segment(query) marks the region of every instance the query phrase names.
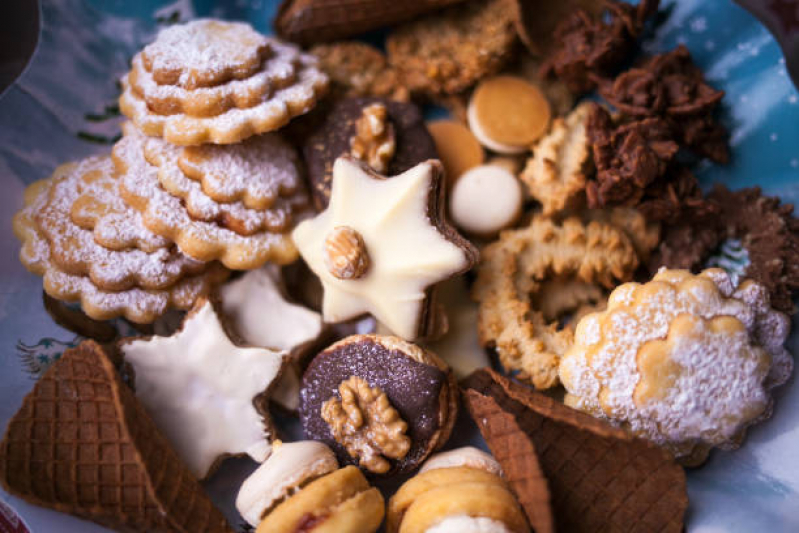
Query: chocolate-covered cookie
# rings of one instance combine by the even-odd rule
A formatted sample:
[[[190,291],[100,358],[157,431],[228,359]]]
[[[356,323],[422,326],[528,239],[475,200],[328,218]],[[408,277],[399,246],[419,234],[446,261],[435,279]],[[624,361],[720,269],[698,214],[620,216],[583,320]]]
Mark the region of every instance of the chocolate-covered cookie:
[[[387,475],[410,472],[416,468],[434,451],[443,446],[450,436],[457,414],[457,385],[449,367],[435,355],[397,337],[374,335],[353,335],[334,344],[319,354],[311,363],[303,376],[300,397],[300,417],[306,438],[322,441],[333,449],[342,465],[355,464],[371,475]]]
[[[358,122],[364,117],[364,110],[376,105],[384,106],[387,113],[385,129],[392,130],[393,146],[382,153],[391,152],[386,169],[374,169],[382,174],[397,175],[421,162],[438,157],[433,140],[425,125],[420,110],[413,104],[390,101],[382,98],[348,98],[335,103],[327,115],[304,140],[302,149],[312,190],[315,208],[320,211],[327,207],[331,190],[333,162],[343,154],[358,155],[353,153],[353,139],[358,133]]]

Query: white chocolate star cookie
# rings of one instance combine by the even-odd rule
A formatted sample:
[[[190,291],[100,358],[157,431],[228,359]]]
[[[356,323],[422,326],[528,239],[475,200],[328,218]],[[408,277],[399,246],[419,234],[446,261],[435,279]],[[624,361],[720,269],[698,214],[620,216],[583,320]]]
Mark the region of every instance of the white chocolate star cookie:
[[[227,335],[210,301],[201,301],[187,317],[181,330],[172,336],[126,340],[119,346],[126,360],[134,368],[136,394],[192,472],[199,478],[206,478],[223,456],[246,454],[261,463],[271,452],[271,422],[255,408],[254,399],[270,390],[279,377],[286,358],[284,353],[262,348],[244,348],[233,344]]]
[[[369,312],[394,333],[406,339],[414,339],[431,334],[431,289],[436,283],[469,269],[477,260],[478,251],[443,220],[442,166],[437,160],[424,162],[397,176],[386,179],[346,155],[334,163],[332,192],[329,207],[315,218],[301,223],[293,233],[294,240],[309,267],[319,276],[324,287],[323,315],[327,322],[341,322]]]

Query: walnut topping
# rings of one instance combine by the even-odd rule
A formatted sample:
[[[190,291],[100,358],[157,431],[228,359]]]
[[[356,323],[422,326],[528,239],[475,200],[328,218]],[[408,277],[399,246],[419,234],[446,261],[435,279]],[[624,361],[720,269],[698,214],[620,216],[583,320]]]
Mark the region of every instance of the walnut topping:
[[[357,376],[353,376],[339,385],[340,398],[332,397],[322,405],[321,415],[330,427],[335,439],[345,447],[350,456],[358,459],[361,466],[375,473],[386,473],[391,465],[386,458],[401,459],[408,453],[412,440],[406,435],[407,425],[390,403],[385,393],[378,387],[371,388],[365,380]]]
[[[343,280],[350,280],[362,277],[368,269],[370,264],[369,257],[361,234],[349,226],[336,226],[327,236],[324,243],[325,248],[324,259],[328,270],[336,277]]]
[[[393,125],[390,123],[386,106],[382,104],[373,104],[364,108],[361,115],[356,124],[356,132],[350,141],[351,154],[356,158],[366,163],[379,174],[387,172],[389,163],[394,156],[396,145]]]

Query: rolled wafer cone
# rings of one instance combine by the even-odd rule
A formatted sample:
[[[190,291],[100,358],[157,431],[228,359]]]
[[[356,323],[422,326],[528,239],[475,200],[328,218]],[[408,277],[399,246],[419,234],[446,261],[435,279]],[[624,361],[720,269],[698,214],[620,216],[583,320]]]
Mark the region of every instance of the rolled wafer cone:
[[[7,491],[31,503],[88,519],[115,530],[180,533],[233,533],[222,514],[215,508],[200,485],[159,432],[130,389],[123,383],[102,347],[92,341],[85,341],[76,348],[67,351],[41,378],[10,422],[0,446],[0,482]]]
[[[465,402],[494,456],[502,466],[506,479],[514,490],[536,531],[596,532],[603,531],[679,532],[683,530],[684,514],[688,504],[684,471],[667,452],[589,415],[573,409],[487,369],[481,369],[470,376],[462,383]],[[539,479],[542,472],[547,479],[554,522],[547,521]]]
[[[307,45],[345,38],[382,27],[396,24],[426,13],[463,1],[464,0],[417,0],[413,1],[381,0],[284,0],[280,6],[274,24],[278,35],[288,40]]]

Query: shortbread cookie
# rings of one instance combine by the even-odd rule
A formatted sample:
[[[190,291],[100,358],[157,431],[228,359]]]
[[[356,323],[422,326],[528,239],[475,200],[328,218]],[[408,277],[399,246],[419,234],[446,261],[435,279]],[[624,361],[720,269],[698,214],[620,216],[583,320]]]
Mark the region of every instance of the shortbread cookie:
[[[115,145],[113,152],[114,162],[122,175],[120,187],[124,199],[134,207],[142,212],[144,223],[153,232],[173,240],[185,254],[203,261],[219,260],[229,268],[238,269],[254,269],[269,261],[281,264],[296,260],[297,251],[289,235],[262,231],[250,236],[243,236],[215,224],[192,219],[180,199],[169,194],[160,187],[157,168],[149,164],[144,158],[143,147],[147,138],[129,122],[123,126],[124,137]]]
[[[146,138],[143,147],[143,154],[148,163],[158,168],[157,176],[161,186],[170,194],[181,199],[190,217],[195,220],[213,223],[244,236],[252,235],[262,231],[277,233],[285,231],[290,227],[293,214],[307,205],[307,199],[302,190],[288,198],[277,199],[269,208],[262,210],[249,209],[242,202],[220,203],[212,199],[203,192],[201,183],[189,178],[180,167],[183,148],[164,142],[161,138]],[[226,162],[230,172],[246,172],[237,163],[243,162],[232,154],[220,156],[219,160]],[[242,145],[227,145],[217,147],[225,150],[231,149]]]
[[[221,203],[230,203],[240,201],[249,209],[262,210],[271,207],[278,197],[304,196],[304,188],[298,165],[298,156],[293,147],[276,134],[264,134],[249,139],[239,144],[231,146],[203,145],[183,148],[178,163],[186,176],[199,182],[204,193],[214,200]]]
[[[207,117],[195,117],[184,114],[160,115],[150,110],[145,100],[133,91],[128,74],[122,80],[123,91],[119,100],[120,110],[148,135],[162,137],[168,142],[179,145],[194,145],[206,143],[223,144],[234,144],[253,135],[275,130],[285,125],[292,118],[312,110],[318,99],[327,91],[328,78],[316,68],[316,59],[308,55],[301,55],[297,67],[298,71],[293,83],[263,96],[256,104],[244,109],[234,108],[215,116]]]
[[[316,441],[304,441],[285,443],[278,440],[273,443],[272,452],[267,460],[243,482],[236,499],[236,507],[244,519],[251,525],[256,528],[263,518],[284,501],[313,481],[337,470],[339,466],[334,453],[324,444]]]
[[[250,76],[242,79],[237,79],[213,86],[190,89],[175,85],[158,83],[144,65],[141,53],[134,56],[128,80],[134,93],[145,101],[149,109],[159,115],[183,114],[195,117],[214,117],[234,108],[245,109],[257,105],[274,92],[295,82],[300,51],[294,46],[281,44],[273,39],[267,39],[268,53],[256,72]]]
[[[144,66],[158,84],[175,85],[188,89],[218,85],[232,79],[244,79],[256,72],[264,59],[272,53],[268,38],[255,31],[249,24],[209,19],[199,19],[187,23],[172,25],[160,31],[155,41],[144,48],[141,55]]]
[[[316,479],[281,503],[267,514],[256,530],[257,533],[265,533],[299,531],[310,533],[375,533],[382,522],[385,511],[384,501],[379,489],[370,486],[363,474],[356,467],[348,466]]]
[[[450,226],[444,217],[442,167],[436,160],[422,163],[398,176],[387,178],[377,175],[367,167],[349,157],[342,157],[336,160],[333,170],[333,191],[329,207],[313,219],[304,221],[294,230],[293,237],[305,261],[321,280],[324,287],[323,314],[327,322],[342,322],[369,312],[392,332],[409,340],[436,334],[436,317],[432,291],[435,284],[468,270],[475,264],[479,252]]]
[[[458,93],[467,89],[480,79],[498,71],[511,55],[516,38],[513,22],[513,11],[508,0],[490,0],[485,2],[468,2],[461,6],[452,7],[433,15],[398,27],[391,32],[386,42],[389,63],[399,71],[401,80],[411,91],[433,96],[437,95]]]
[[[211,302],[201,299],[187,316],[181,329],[170,337],[158,337],[125,339],[120,342],[119,349],[135,372],[135,388],[137,396],[194,475],[201,479],[209,476],[224,457],[245,454],[260,462],[269,456],[274,433],[268,414],[264,409],[258,409],[256,400],[267,396],[279,377],[286,359],[285,353],[264,348],[239,347],[230,340]]]
[[[341,464],[355,464],[374,475],[388,475],[412,471],[433,452],[443,446],[451,434],[457,414],[457,384],[449,367],[437,356],[415,345],[387,335],[353,335],[333,344],[314,358],[303,376],[299,410],[305,436],[326,443],[337,455]],[[354,416],[361,416],[364,422],[356,427],[346,421]]]
[[[25,208],[15,215],[13,223],[14,234],[22,241],[20,260],[29,271],[43,277],[44,290],[50,297],[67,302],[79,302],[84,312],[94,320],[106,320],[123,317],[133,322],[143,324],[151,323],[171,309],[190,309],[199,297],[210,294],[213,288],[228,277],[229,271],[216,263],[209,264],[206,271],[198,275],[182,279],[167,290],[146,290],[135,288],[122,291],[106,291],[98,289],[88,277],[72,275],[59,270],[50,260],[50,244],[35,225],[34,215],[42,210],[48,198],[53,179],[36,181],[25,190]]]
[[[533,156],[528,161],[520,176],[521,180],[527,185],[530,195],[541,203],[544,215],[551,216],[564,210],[582,207],[585,203],[585,190],[590,164],[590,149],[586,132],[586,125],[590,110],[590,104],[581,104],[566,117],[555,119],[548,134],[541,139],[533,148]]]
[[[189,258],[173,247],[163,248],[151,253],[135,249],[120,251],[110,250],[96,243],[92,232],[74,224],[70,216],[72,205],[79,195],[95,195],[118,194],[113,162],[109,156],[90,158],[76,164],[65,165],[56,170],[49,198],[40,211],[34,214],[37,226],[50,243],[50,259],[64,272],[80,276],[87,275],[98,288],[108,290],[121,290],[137,287],[147,289],[160,289],[167,288],[186,275],[200,272],[206,267],[202,262]],[[88,172],[99,176],[88,183],[83,178]],[[129,224],[142,223],[138,217],[132,217]]]
[[[153,233],[144,226],[140,213],[123,201],[119,193],[119,181],[110,158],[105,157],[96,169],[83,173],[76,185],[77,196],[72,203],[70,214],[72,221],[80,227],[94,232],[94,240],[103,247],[113,250],[124,250],[135,248],[147,252],[155,252],[171,245],[169,240]]]
[[[539,215],[534,217],[527,227],[503,232],[499,240],[484,248],[476,282],[473,288],[473,298],[479,302],[478,331],[481,345],[495,349],[503,366],[509,371],[518,372],[517,378],[531,381],[536,388],[546,389],[558,384],[557,368],[561,357],[571,346],[573,335],[571,327],[561,327],[560,321],[584,305],[595,305],[602,302],[605,290],[631,278],[639,263],[634,247],[624,231],[608,223],[595,221],[585,223],[577,217],[571,217],[560,223]]]
[[[783,345],[791,327],[787,316],[771,308],[767,289],[747,279],[735,287],[728,274],[719,269],[709,269],[696,276],[686,271],[661,269],[651,282],[645,284],[629,283],[617,287],[609,297],[607,311],[587,315],[578,324],[573,345],[563,357],[558,372],[567,391],[566,404],[617,424],[666,448],[686,464],[699,464],[705,460],[711,447],[730,449],[738,446],[747,427],[769,416],[771,404],[770,390],[789,379],[794,361]]]

